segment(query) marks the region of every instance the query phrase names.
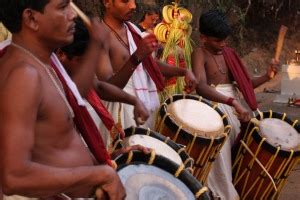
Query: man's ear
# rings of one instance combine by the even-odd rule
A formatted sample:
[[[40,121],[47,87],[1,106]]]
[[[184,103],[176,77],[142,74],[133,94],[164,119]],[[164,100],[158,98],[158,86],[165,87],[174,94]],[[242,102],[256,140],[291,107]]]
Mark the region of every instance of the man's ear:
[[[68,59],[66,54],[60,49],[60,48],[56,50],[55,53],[60,61],[62,63],[63,63],[67,60],[65,59]]]
[[[102,0],[103,4],[106,9],[110,7],[111,3],[110,4],[110,0]]]
[[[207,36],[202,34],[200,34],[200,41],[202,42],[206,42],[207,40]]]
[[[33,9],[27,8],[23,11],[22,16],[22,20],[24,25],[31,29],[35,31],[37,31],[39,27],[38,23],[36,19],[36,16],[37,12],[32,10]]]

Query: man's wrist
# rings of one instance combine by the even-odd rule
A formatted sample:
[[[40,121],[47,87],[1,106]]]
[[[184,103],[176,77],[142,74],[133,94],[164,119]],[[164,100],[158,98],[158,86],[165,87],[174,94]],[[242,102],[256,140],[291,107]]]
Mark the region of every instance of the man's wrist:
[[[230,106],[234,106],[234,103],[235,99],[231,97],[230,97],[226,100],[225,104],[229,105]]]
[[[137,53],[133,53],[130,57],[130,61],[134,66],[138,66],[142,61],[142,59],[137,55],[135,54]]]

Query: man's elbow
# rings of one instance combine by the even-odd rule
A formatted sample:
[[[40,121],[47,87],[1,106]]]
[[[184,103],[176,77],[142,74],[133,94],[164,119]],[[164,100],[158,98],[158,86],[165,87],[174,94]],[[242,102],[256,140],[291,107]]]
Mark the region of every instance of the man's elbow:
[[[17,188],[18,183],[16,179],[13,175],[5,174],[4,174],[1,181],[3,195],[4,194],[8,196],[13,195],[18,193],[18,186]]]

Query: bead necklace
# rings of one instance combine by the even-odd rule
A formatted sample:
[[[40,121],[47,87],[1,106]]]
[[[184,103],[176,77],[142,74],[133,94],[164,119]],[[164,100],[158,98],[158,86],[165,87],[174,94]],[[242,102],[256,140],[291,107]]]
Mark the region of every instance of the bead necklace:
[[[128,45],[115,30],[103,20],[104,24],[110,29],[121,44],[129,51],[130,51],[129,43]]]
[[[215,56],[208,51],[208,50],[204,48],[213,59],[220,73],[225,75],[226,73],[227,75],[227,71],[223,71],[225,70],[220,66],[216,60]]]
[[[27,49],[17,44],[12,42],[11,45],[21,50],[30,56],[43,67],[51,81],[57,90],[59,94],[63,100],[67,107],[72,118],[74,117],[74,113],[65,95],[65,93],[63,89],[63,87],[56,74],[52,67],[48,66],[44,63],[31,52]],[[52,70],[52,74],[51,72]]]

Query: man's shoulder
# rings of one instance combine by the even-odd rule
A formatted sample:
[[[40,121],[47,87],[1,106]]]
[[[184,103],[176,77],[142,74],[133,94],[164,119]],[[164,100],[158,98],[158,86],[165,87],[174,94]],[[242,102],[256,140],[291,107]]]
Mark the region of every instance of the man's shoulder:
[[[133,23],[129,21],[126,22],[127,25],[132,27],[139,35],[142,35],[142,33],[140,29]]]

